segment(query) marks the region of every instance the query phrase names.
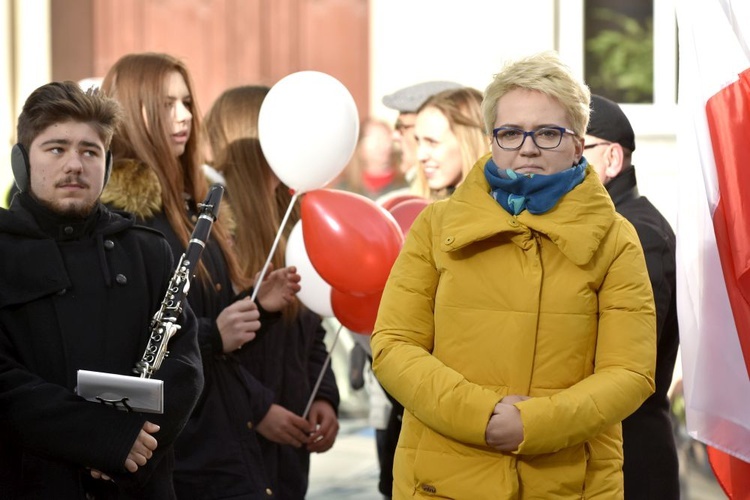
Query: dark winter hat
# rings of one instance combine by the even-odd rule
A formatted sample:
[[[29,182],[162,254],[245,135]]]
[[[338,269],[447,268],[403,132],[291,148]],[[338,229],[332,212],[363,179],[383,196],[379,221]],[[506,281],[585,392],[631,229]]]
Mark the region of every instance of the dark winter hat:
[[[635,143],[634,132],[628,119],[618,104],[606,98],[592,94],[591,99],[591,115],[586,134],[591,135],[612,142],[617,143],[631,151],[635,150]]]
[[[429,81],[410,86],[399,90],[382,98],[383,104],[389,108],[396,110],[403,113],[416,113],[419,108],[427,99],[440,92],[451,89],[463,87],[464,86],[454,82],[446,81]]]

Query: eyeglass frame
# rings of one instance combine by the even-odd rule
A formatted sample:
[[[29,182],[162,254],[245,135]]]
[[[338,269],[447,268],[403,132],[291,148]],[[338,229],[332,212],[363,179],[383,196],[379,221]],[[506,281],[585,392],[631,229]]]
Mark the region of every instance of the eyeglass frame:
[[[530,136],[534,145],[541,150],[552,150],[558,148],[562,142],[562,139],[565,133],[575,136],[575,132],[564,127],[556,126],[545,126],[531,131],[526,131],[520,128],[514,127],[500,127],[493,129],[493,134],[492,134],[496,144],[502,149],[506,151],[516,151],[521,149],[525,143],[526,138]],[[540,131],[546,129],[553,129],[561,132],[560,138],[560,142],[556,145],[552,147],[543,147],[538,145],[535,138],[535,134]],[[519,146],[512,148],[505,147],[501,145],[497,136],[498,132],[503,130],[514,130],[523,134],[523,137]]]

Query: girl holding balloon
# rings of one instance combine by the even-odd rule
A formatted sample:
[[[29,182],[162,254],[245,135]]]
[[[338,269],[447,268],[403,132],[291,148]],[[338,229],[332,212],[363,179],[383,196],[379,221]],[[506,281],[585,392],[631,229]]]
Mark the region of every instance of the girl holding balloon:
[[[321,317],[294,300],[281,310],[282,318],[243,349],[242,354],[248,368],[274,395],[273,403],[256,427],[264,461],[262,465],[269,474],[275,496],[284,499],[304,499],[308,483],[310,453],[328,451],[335,441],[339,426],[337,416],[339,394],[333,372],[325,362],[327,354]],[[213,165],[226,179],[227,195],[233,207],[237,223],[235,242],[241,268],[248,272],[262,268],[280,230],[280,238],[270,258],[274,268],[284,268],[286,241],[299,218],[299,207],[293,203],[289,188],[281,183],[267,162],[258,139],[258,115],[263,101],[270,89],[264,86],[244,86],[227,90],[217,99],[205,117],[204,126],[213,159]],[[310,437],[301,447],[297,438],[285,428]],[[308,410],[307,405],[322,369],[323,376]],[[282,228],[283,216],[288,207],[292,213]]]
[[[237,293],[252,287],[251,275],[242,268],[233,248],[227,222],[227,205],[223,205],[199,265],[196,279],[192,280],[188,300],[199,321],[199,337],[205,380],[204,392],[175,445],[175,490],[179,498],[265,498],[271,485],[263,466],[260,447],[255,429],[273,400],[272,392],[261,384],[248,369],[239,349],[269,327],[276,320],[270,313],[261,319],[257,304]],[[114,163],[110,181],[101,199],[111,207],[133,212],[140,223],[161,231],[167,238],[177,259],[183,252],[196,221],[197,203],[205,199],[208,189],[199,158],[200,119],[189,71],[181,61],[167,54],[145,53],[126,55],[116,62],[104,79],[103,90],[122,104],[124,117],[112,143]],[[293,270],[281,269],[271,274],[260,290],[258,301],[266,311],[278,311],[288,303],[299,288]],[[308,437],[299,432],[300,443]]]

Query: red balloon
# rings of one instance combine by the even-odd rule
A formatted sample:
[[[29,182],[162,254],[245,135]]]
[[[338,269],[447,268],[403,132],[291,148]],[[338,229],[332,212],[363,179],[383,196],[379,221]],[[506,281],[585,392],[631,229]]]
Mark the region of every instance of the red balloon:
[[[389,210],[393,216],[401,229],[404,235],[406,235],[417,216],[419,215],[426,206],[430,204],[429,200],[421,198],[399,202]]]
[[[340,323],[350,330],[357,333],[368,335],[372,334],[382,296],[382,290],[374,294],[362,295],[354,295],[343,292],[334,288],[331,293],[331,303],[334,314]]]
[[[408,194],[399,194],[387,193],[376,200],[376,203],[386,210],[390,211],[393,207],[402,202],[409,200],[420,200],[424,198],[416,195]]]
[[[321,277],[334,288],[346,293],[371,294],[382,290],[403,243],[403,235],[396,221],[368,198],[354,193],[331,189],[321,189],[307,192],[301,200],[301,215],[304,243],[312,265]]]

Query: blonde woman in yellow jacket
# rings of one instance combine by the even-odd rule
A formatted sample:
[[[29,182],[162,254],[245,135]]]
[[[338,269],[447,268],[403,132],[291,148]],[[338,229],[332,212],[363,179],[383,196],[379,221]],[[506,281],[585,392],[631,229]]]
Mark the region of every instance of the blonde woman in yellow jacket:
[[[607,192],[583,156],[584,136],[589,116],[590,92],[553,53],[543,53],[507,64],[487,88],[483,104],[485,127],[490,131],[492,153],[480,159],[450,199],[431,204],[415,222],[386,285],[372,339],[375,372],[382,385],[406,408],[394,466],[394,497],[481,499],[617,499],[623,497],[621,422],[654,391],[655,317],[652,292],[639,240],[632,226],[616,212]]]

